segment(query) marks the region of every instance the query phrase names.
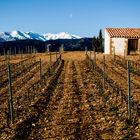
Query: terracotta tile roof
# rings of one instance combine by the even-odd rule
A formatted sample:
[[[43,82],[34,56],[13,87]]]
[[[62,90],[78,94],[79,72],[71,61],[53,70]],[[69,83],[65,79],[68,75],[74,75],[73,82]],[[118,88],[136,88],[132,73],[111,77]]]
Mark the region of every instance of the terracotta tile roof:
[[[109,34],[110,37],[116,38],[120,37],[118,38],[140,38],[140,28],[106,28],[106,30]]]

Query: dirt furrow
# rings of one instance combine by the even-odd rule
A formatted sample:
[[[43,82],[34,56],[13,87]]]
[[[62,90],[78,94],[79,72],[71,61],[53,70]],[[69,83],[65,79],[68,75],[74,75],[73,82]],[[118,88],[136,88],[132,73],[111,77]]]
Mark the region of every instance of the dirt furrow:
[[[79,91],[77,76],[76,77],[77,74],[75,70],[75,66],[73,61],[69,61],[65,63],[64,70],[61,75],[57,84],[57,86],[53,94],[54,95],[51,99],[49,106],[41,118],[40,123],[44,125],[42,127],[40,124],[39,129],[36,130],[40,133],[36,139],[44,138],[45,139],[79,139],[81,136],[81,126],[82,124],[80,108],[79,107],[81,103],[81,97]],[[33,137],[28,137],[28,139],[31,139]],[[36,136],[38,135],[35,132]],[[34,136],[33,134],[32,132],[32,136]]]
[[[43,114],[47,107],[50,100],[50,99],[53,95],[54,89],[55,91],[56,84],[61,73],[64,63],[64,61],[61,61],[55,72],[52,76],[47,79],[47,84],[45,88],[42,93],[42,94],[39,95],[38,99],[33,105],[29,106],[29,108],[27,112],[19,119],[12,125],[10,129],[4,130],[1,136],[2,138],[7,139],[24,139],[26,140],[34,128],[35,125],[38,121],[41,115]]]
[[[47,132],[44,137],[44,138],[49,139],[47,138],[62,139],[76,139],[81,136],[79,134],[79,129],[80,117],[78,113],[79,100],[78,95],[76,79],[74,79],[74,75],[76,74],[73,68],[73,62],[69,61],[65,72],[65,77],[63,85],[63,96],[56,111],[53,116],[51,121],[48,125],[49,128],[51,128],[49,132],[48,130]]]
[[[67,70],[65,70],[67,66],[67,62],[65,63],[64,64],[64,68],[63,68],[60,76],[57,83],[56,84],[56,88],[54,92],[53,91],[53,95],[50,99],[50,101],[47,107],[43,112],[43,113],[40,117],[38,121],[35,125],[35,126],[32,131],[28,138],[29,139],[40,139],[44,138],[44,131],[48,129],[46,129],[46,124],[47,126],[49,122],[50,123],[51,120],[54,114],[54,113],[57,109],[60,101],[63,95],[62,93],[63,89],[63,84],[65,75],[65,71]]]

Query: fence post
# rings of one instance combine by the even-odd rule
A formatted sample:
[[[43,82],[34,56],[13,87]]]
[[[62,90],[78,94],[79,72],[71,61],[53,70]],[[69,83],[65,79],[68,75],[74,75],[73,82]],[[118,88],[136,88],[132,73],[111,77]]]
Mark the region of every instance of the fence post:
[[[90,60],[91,58],[91,49],[90,51]]]
[[[52,55],[50,51],[50,69],[51,71],[52,61]]]
[[[89,68],[91,64],[91,62],[90,55],[91,57],[91,51],[89,51],[88,60]]]
[[[85,45],[85,51],[86,59],[86,63],[88,63],[87,56],[87,47]]]
[[[124,65],[125,67],[125,63],[126,53],[125,55],[126,51],[124,48]]]
[[[9,98],[9,102],[10,112],[10,116],[11,122],[12,124],[14,119],[13,112],[13,103],[12,90],[12,86],[11,73],[11,66],[9,61],[8,63],[8,67],[7,65],[8,70],[8,74],[9,86],[9,95],[10,93]]]
[[[12,52],[10,47],[9,54],[8,58],[9,57],[10,60],[12,57]]]
[[[8,49],[7,54],[7,61],[6,59],[7,63],[6,61],[7,64],[10,63],[10,51]]]
[[[18,56],[20,59],[20,47],[18,50]]]
[[[95,71],[96,63],[96,53],[94,48],[94,69]]]
[[[116,64],[116,58],[115,54],[116,56],[115,51],[115,47],[113,48],[114,50],[114,54],[113,52],[114,57],[114,61]]]
[[[37,52],[35,46],[34,48],[34,53],[35,59],[36,61]]]
[[[42,66],[41,57],[39,63],[40,61],[40,79],[41,81],[42,73]]]
[[[61,55],[60,51],[60,47],[59,50],[59,57]]]
[[[31,50],[30,46],[28,46],[28,58],[30,56]]]
[[[85,49],[86,61],[87,63],[87,58],[88,54],[87,51],[87,47],[85,45]]]
[[[87,56],[87,47],[85,47],[86,54]]]
[[[6,55],[6,51],[4,47],[4,57],[5,61],[4,65],[6,65],[6,58],[7,60]]]
[[[105,55],[103,55],[103,87],[105,90]]]
[[[3,50],[3,54],[5,57],[5,47]]]
[[[15,57],[16,55],[17,52],[16,51],[16,46],[15,49]]]
[[[32,46],[30,46],[30,52],[32,56]]]
[[[5,65],[7,65],[7,52],[5,50],[4,55],[5,61]]]
[[[57,51],[56,49],[56,51],[56,62],[58,58]]]
[[[22,59],[22,52],[20,48],[19,49],[19,54],[21,61]]]
[[[4,67],[6,64],[6,58],[5,47],[3,51],[4,59]]]
[[[130,120],[131,118],[131,85],[130,72],[130,62],[129,60],[127,64],[128,78],[127,77],[128,85],[128,114]]]

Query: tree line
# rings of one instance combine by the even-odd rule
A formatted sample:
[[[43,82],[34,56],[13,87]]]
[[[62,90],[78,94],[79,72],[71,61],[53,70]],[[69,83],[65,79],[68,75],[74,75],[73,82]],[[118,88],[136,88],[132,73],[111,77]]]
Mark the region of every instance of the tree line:
[[[102,31],[100,28],[99,34],[96,38],[96,36],[93,36],[92,40],[92,44],[93,50],[100,52],[103,52],[104,51],[103,42]]]

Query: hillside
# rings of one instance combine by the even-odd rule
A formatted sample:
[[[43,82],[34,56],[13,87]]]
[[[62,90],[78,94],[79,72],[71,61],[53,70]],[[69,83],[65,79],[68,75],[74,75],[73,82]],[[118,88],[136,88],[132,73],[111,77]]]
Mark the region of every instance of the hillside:
[[[90,38],[83,38],[79,39],[63,39],[53,40],[43,41],[30,39],[22,40],[11,41],[1,42],[0,45],[0,52],[3,52],[4,48],[5,50],[9,50],[11,48],[12,53],[14,53],[16,48],[17,52],[20,48],[21,51],[22,49],[24,53],[25,52],[27,51],[27,47],[31,48],[31,46],[35,48],[38,52],[45,52],[47,48],[48,44],[50,47],[50,51],[54,51],[59,50],[59,48],[63,43],[64,47],[64,51],[70,51],[85,50],[85,46],[88,46],[89,49],[93,48],[92,47],[92,43],[91,45],[92,39]]]

